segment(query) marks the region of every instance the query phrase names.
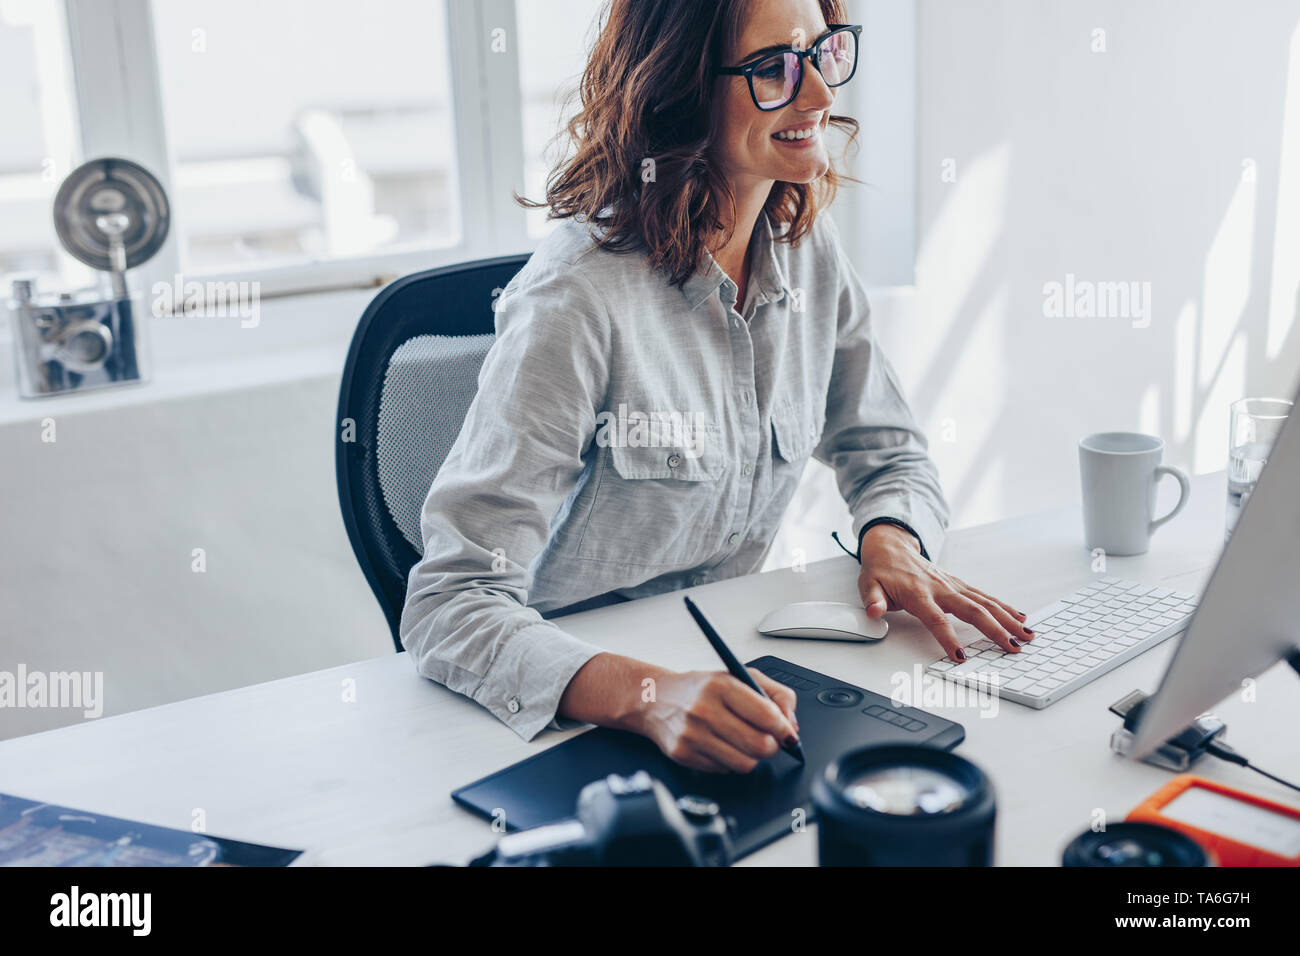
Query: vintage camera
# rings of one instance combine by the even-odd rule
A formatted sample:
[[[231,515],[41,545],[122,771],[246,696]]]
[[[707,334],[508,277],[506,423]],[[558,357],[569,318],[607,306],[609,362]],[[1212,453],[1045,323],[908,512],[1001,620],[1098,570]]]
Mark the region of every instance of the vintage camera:
[[[642,770],[628,777],[613,775],[586,785],[579,795],[576,818],[503,836],[493,850],[472,862],[472,866],[727,866],[732,859],[731,824],[714,801],[690,795],[675,799],[665,785]]]
[[[102,288],[40,295],[32,278],[15,280],[9,305],[13,324],[19,394],[31,398],[113,385],[140,382],[146,378],[145,322],[149,313],[129,289],[126,273],[155,255],[166,239],[170,220],[168,200],[158,180],[140,165],[121,158],[98,158],[79,167],[66,178],[55,197],[54,211],[56,231],[62,246],[77,259],[107,275]]]

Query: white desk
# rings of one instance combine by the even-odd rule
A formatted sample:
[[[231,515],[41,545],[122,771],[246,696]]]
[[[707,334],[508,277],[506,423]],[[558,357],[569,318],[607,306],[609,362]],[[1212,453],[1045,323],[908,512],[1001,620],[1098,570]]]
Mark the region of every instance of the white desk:
[[[450,790],[564,739],[551,731],[526,744],[477,705],[417,676],[405,653],[186,701],[0,743],[0,792],[188,830],[196,807],[205,811],[208,833],[306,850],[303,864],[383,864],[462,863],[494,842],[489,825],[452,804]],[[1118,722],[1105,708],[1133,688],[1153,689],[1175,644],[1174,638],[1041,712],[1003,701],[997,716],[983,719],[975,709],[928,708],[966,725],[967,740],[956,749],[991,775],[998,803],[997,863],[1055,865],[1064,844],[1090,824],[1095,807],[1115,821],[1170,778],[1166,772],[1111,755],[1107,739]],[[938,646],[913,618],[893,612],[889,637],[876,646],[772,640],[753,629],[767,609],[799,599],[856,599],[856,563],[843,556],[808,566],[804,573],[784,570],[711,584],[691,592],[743,660],[771,653],[889,696],[891,674],[938,658]],[[1093,577],[1077,510],[1070,508],[953,532],[940,563],[951,572],[1027,611],[1048,604]],[[678,668],[717,668],[718,662],[684,609],[678,593],[569,616],[562,625],[595,644]],[[1221,473],[1196,478],[1187,511],[1158,532],[1148,555],[1110,560],[1106,573],[1200,592],[1222,546],[1225,488]],[[1281,664],[1262,676],[1254,704],[1231,699],[1215,709],[1230,725],[1228,740],[1264,768],[1293,779],[1300,776],[1300,757],[1290,736],[1274,733],[1300,715],[1300,682]],[[745,864],[813,864],[817,855],[811,827],[747,858]],[[1196,772],[1288,803],[1295,795],[1259,776],[1207,757]],[[343,702],[347,681],[355,682],[355,703]]]

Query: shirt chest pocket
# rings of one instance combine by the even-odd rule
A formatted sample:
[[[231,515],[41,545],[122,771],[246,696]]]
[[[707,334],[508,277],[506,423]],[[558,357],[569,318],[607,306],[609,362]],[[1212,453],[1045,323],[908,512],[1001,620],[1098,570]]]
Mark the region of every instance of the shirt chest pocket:
[[[685,568],[695,566],[720,547],[727,492],[724,476],[726,467],[719,429],[698,430],[693,445],[659,446],[612,445],[605,448],[599,480],[577,550],[580,556],[617,565],[660,568]]]
[[[812,454],[820,438],[824,424],[823,416],[810,409],[801,407],[792,402],[786,402],[773,408],[771,417],[775,456],[780,461],[801,467]]]

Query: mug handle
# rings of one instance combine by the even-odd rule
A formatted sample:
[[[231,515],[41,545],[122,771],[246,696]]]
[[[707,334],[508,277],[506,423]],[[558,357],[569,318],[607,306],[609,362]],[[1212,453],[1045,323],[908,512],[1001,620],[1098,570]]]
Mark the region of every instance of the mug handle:
[[[1186,472],[1176,467],[1164,465],[1158,465],[1154,470],[1156,481],[1167,474],[1176,478],[1180,485],[1180,496],[1178,501],[1168,514],[1151,522],[1149,526],[1148,534],[1152,534],[1155,530],[1178,514],[1186,504],[1190,494],[1190,482]]]

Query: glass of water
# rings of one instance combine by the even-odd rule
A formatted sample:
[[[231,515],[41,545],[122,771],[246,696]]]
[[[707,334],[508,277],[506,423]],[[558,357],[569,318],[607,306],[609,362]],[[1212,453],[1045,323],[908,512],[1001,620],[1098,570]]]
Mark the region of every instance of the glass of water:
[[[1228,491],[1225,537],[1225,544],[1236,525],[1241,512],[1253,491],[1276,438],[1292,409],[1293,402],[1284,399],[1262,398],[1245,398],[1232,403],[1230,411],[1229,462],[1227,471]]]

